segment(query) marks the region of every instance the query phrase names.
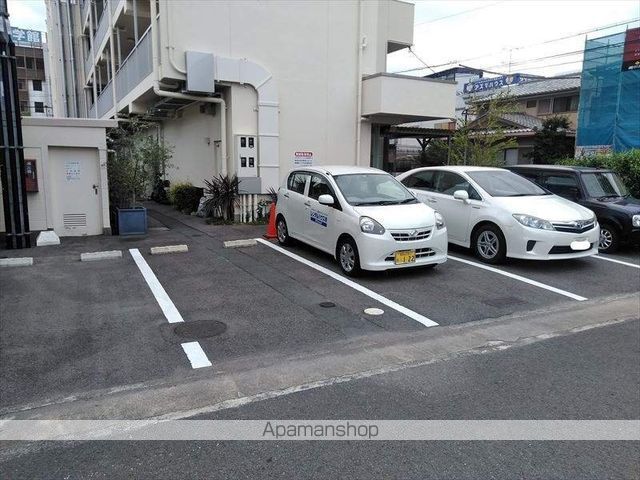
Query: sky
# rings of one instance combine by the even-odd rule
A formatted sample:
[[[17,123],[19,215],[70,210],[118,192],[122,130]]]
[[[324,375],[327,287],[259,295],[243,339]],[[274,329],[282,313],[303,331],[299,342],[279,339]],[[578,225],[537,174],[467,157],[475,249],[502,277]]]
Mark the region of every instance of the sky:
[[[586,34],[574,35],[601,27],[640,18],[640,2],[635,0],[414,0],[415,7],[413,51],[421,60],[405,49],[389,55],[387,71],[400,72],[424,66],[423,62],[439,71],[455,65],[443,63],[458,62],[468,66],[504,73],[521,72],[547,76],[580,71],[585,37],[593,38],[626,30],[627,26],[621,25]],[[11,24],[17,27],[46,31],[44,0],[8,0]],[[433,71],[426,68],[405,73],[412,75],[425,75]],[[637,20],[628,27],[640,26]]]

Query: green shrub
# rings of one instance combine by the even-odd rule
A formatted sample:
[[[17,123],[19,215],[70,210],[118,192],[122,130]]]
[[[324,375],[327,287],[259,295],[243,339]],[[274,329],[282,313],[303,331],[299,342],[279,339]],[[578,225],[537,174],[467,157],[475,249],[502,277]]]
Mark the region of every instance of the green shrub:
[[[609,154],[597,155],[575,159],[565,159],[556,161],[555,164],[608,168],[618,173],[629,190],[632,196],[640,199],[640,149],[634,149],[623,152],[618,152]]]
[[[172,185],[170,189],[169,196],[171,202],[177,210],[187,213],[197,211],[200,199],[203,195],[203,188],[194,186],[190,183],[186,182],[179,182]]]

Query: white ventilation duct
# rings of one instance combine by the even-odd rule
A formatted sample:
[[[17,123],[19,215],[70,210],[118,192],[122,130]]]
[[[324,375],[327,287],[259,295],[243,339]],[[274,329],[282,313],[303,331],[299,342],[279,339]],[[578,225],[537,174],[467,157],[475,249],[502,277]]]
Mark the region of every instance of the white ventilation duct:
[[[251,85],[256,90],[258,99],[258,124],[259,174],[262,180],[262,191],[266,192],[269,187],[278,188],[279,184],[279,103],[277,86],[271,74],[263,66],[245,59],[215,57],[215,76],[216,81]]]

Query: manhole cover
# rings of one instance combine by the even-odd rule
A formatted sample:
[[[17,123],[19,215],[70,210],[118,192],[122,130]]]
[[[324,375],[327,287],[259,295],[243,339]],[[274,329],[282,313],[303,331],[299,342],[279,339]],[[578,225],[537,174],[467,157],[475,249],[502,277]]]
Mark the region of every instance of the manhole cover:
[[[381,315],[384,313],[384,310],[383,310],[379,308],[366,308],[365,310],[364,308],[364,313],[370,315],[376,316]]]
[[[319,305],[324,308],[330,308],[335,307],[335,303],[326,301],[328,302],[321,302]]]
[[[194,321],[181,323],[172,329],[176,335],[183,338],[194,339],[206,338],[220,335],[226,331],[227,326],[224,322],[203,320],[204,321]]]

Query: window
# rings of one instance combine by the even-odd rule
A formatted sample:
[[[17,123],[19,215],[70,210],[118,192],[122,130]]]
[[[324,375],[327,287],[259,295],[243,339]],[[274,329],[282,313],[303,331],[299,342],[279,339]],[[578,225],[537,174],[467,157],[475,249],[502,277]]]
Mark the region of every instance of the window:
[[[292,191],[297,193],[304,194],[305,187],[307,179],[310,175],[302,172],[293,172],[290,176],[288,180],[288,189]]]
[[[553,113],[559,113],[575,111],[577,110],[578,102],[578,96],[567,96],[565,97],[558,97],[554,99],[553,106]]]
[[[313,199],[318,200],[321,195],[327,194],[333,196],[333,193],[326,179],[319,175],[315,174],[311,176],[311,179],[308,196]]]
[[[618,175],[612,172],[598,172],[594,173],[583,173],[582,178],[586,188],[587,193],[589,197],[604,197],[608,196],[613,197],[625,197],[629,195],[629,192]]]
[[[468,175],[484,190],[493,197],[505,197],[534,196],[547,195],[548,193],[544,190],[528,180],[512,172],[504,170],[489,170],[485,171],[477,171],[469,172]]]
[[[435,187],[434,185],[435,175],[436,171],[432,170],[428,170],[424,171],[421,171],[409,176],[402,181],[403,184],[409,188],[418,189],[428,191],[433,191]]]
[[[469,199],[481,200],[481,198],[477,192],[465,178],[455,173],[444,171],[440,171],[437,179],[435,191],[442,194],[453,196],[454,192],[460,190],[466,191],[469,195]]]
[[[538,101],[538,114],[547,114],[551,112],[551,99],[543,99]]]
[[[30,112],[29,106],[28,102],[25,101],[21,101],[20,104],[20,109],[22,114],[24,114],[28,115]]]
[[[16,64],[18,68],[24,68],[25,66],[25,58],[22,56],[17,56],[16,59]]]
[[[527,109],[531,108],[535,108],[537,105],[537,100],[533,99],[534,100],[527,100],[526,103],[526,107]]]
[[[35,65],[36,69],[40,70],[44,70],[44,62],[42,58],[36,58],[35,61]]]
[[[543,177],[542,186],[546,188],[553,193],[560,196],[571,199],[575,199],[579,198],[579,187],[576,179],[574,175],[566,174],[548,174]]]
[[[25,90],[25,85],[23,80],[19,80],[17,81],[18,85],[18,89],[21,90]]]
[[[366,173],[362,174],[348,174],[333,176],[336,182],[343,195],[348,203],[355,206],[374,205],[387,205],[417,203],[415,197],[399,182],[395,178],[388,174]]]
[[[37,113],[44,113],[44,103],[42,102],[34,102],[34,111]]]
[[[26,57],[25,60],[26,68],[29,69],[34,69],[34,59],[31,57]]]
[[[42,81],[40,80],[32,80],[32,84],[34,92],[35,91],[42,91]]]

